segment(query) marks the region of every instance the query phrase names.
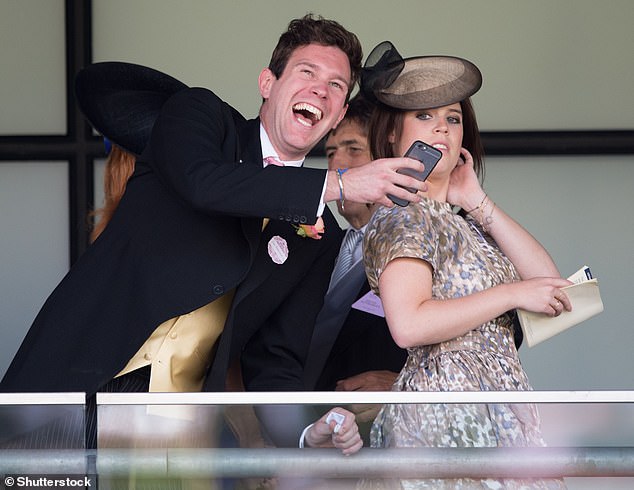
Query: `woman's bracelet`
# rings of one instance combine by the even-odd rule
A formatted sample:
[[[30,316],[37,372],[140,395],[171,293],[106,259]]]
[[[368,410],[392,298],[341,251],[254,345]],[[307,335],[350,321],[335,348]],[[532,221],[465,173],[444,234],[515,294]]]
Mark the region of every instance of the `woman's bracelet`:
[[[495,209],[495,203],[485,194],[478,206],[466,212],[472,215],[475,211],[479,211],[480,216],[478,221],[480,225],[485,232],[488,232],[491,224],[493,223],[493,213]],[[485,216],[486,212],[486,208],[490,205],[490,211],[488,215],[489,216]]]
[[[488,215],[489,216],[484,217],[484,211],[486,207],[483,208],[481,212],[481,219],[480,224],[482,228],[485,232],[488,232],[491,224],[493,223],[493,213],[495,209],[495,203],[489,199],[489,201],[491,205],[491,209]]]
[[[466,210],[467,214],[471,214],[473,212],[477,210],[480,210],[487,199],[488,198],[488,194],[487,196],[486,192],[480,203],[474,208],[468,211],[467,212]]]
[[[340,192],[340,198],[341,208],[343,212],[345,209],[345,201],[344,186],[342,176],[348,169],[349,168],[340,169],[342,168],[337,168],[336,170],[338,181],[339,188]]]

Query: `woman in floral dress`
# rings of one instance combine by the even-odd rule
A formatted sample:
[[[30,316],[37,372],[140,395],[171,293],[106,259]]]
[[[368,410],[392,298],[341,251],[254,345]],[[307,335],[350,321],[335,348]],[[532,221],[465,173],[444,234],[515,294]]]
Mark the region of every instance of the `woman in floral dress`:
[[[388,63],[386,71],[397,65],[397,75],[382,80],[395,80],[385,87],[365,78],[363,88],[378,100],[370,135],[374,159],[403,155],[415,139],[441,150],[443,156],[427,180],[427,188],[420,203],[378,209],[368,226],[364,244],[366,269],[371,287],[381,298],[389,327],[397,344],[408,349],[409,356],[392,389],[402,391],[482,391],[527,390],[532,389],[519,360],[513,337],[513,312],[516,307],[553,316],[571,308],[566,294],[560,289],[570,283],[561,277],[547,251],[484,192],[479,179],[483,173],[483,153],[470,96],[480,88],[481,72],[468,61],[450,57],[419,57]],[[377,416],[372,429],[372,447],[463,447],[544,446],[535,405],[528,404],[387,404]],[[415,480],[365,481],[361,486],[399,488],[565,488],[562,479],[477,479],[464,478],[449,480]],[[380,59],[399,57],[390,43],[388,47],[381,45]],[[374,75],[385,73],[384,68],[373,66]]]

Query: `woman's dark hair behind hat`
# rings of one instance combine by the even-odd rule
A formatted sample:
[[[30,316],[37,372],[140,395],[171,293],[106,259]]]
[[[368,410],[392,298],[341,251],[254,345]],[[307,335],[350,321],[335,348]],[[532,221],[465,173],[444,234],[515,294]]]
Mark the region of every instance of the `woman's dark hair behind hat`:
[[[147,143],[154,123],[165,101],[175,93],[186,88],[185,84],[170,76],[154,69],[140,65],[122,62],[102,62],[90,65],[78,72],[75,78],[75,93],[81,111],[96,130],[115,144],[136,155],[140,155]]]

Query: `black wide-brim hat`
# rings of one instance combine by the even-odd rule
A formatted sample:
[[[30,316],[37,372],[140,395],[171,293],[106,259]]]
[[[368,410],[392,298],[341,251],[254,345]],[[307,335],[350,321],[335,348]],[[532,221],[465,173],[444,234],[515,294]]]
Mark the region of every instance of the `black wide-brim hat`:
[[[111,142],[136,155],[140,155],[148,142],[153,125],[164,103],[175,93],[188,87],[184,83],[162,72],[145,66],[122,62],[101,62],[90,65],[79,71],[75,78],[75,93],[81,111],[96,130]]]
[[[384,41],[375,47],[366,60],[361,77],[361,90],[367,96],[395,109],[409,110],[430,109],[449,105],[464,100],[478,91],[482,84],[482,74],[475,64],[465,59],[452,56],[421,56],[403,59],[390,41]]]

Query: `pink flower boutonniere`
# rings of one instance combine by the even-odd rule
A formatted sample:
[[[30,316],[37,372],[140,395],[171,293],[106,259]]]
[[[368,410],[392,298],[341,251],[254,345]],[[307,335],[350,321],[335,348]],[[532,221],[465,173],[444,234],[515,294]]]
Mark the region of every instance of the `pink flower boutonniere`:
[[[297,235],[301,237],[306,238],[306,237],[318,240],[322,238],[322,234],[324,233],[325,229],[324,223],[321,217],[319,217],[314,225],[292,225],[296,230]]]

